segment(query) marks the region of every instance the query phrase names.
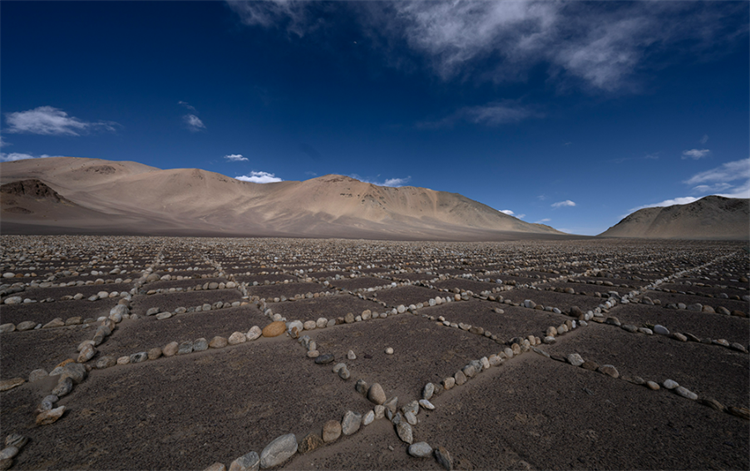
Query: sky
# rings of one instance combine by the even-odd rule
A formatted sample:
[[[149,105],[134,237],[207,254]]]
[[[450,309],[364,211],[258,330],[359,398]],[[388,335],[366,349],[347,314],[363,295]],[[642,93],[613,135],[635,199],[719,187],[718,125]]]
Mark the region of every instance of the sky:
[[[642,207],[688,203],[710,194],[750,198],[749,1],[586,2],[582,1],[320,2],[271,1],[250,2],[233,1],[38,2],[0,1],[0,161],[63,156],[135,161],[160,168],[199,168],[252,182],[299,181],[336,173],[381,185],[422,187],[458,193],[528,222],[541,222],[568,233],[598,235],[628,214]]]

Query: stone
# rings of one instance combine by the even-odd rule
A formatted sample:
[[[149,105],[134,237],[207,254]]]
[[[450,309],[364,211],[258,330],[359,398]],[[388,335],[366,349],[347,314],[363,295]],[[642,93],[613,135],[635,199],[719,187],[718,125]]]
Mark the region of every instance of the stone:
[[[325,445],[320,435],[314,433],[310,433],[301,440],[298,444],[298,453],[304,454],[315,450]]]
[[[320,329],[323,328],[327,327],[328,320],[326,318],[322,318],[322,317],[316,320],[316,328]]]
[[[697,394],[687,389],[682,386],[678,386],[675,390],[677,394],[685,398],[693,400],[697,400],[698,398]]]
[[[332,363],[335,359],[334,355],[330,354],[322,354],[315,358],[315,363],[318,364],[327,364]]]
[[[42,328],[52,328],[61,327],[65,326],[65,325],[64,321],[60,318],[56,318],[51,321],[45,324],[44,324]]]
[[[680,386],[677,382],[670,379],[668,379],[663,382],[663,387],[669,390],[671,390],[675,389]]]
[[[178,347],[177,355],[179,355],[188,354],[193,352],[193,346],[194,346],[192,341],[181,341]]]
[[[426,400],[430,400],[433,395],[435,390],[434,385],[430,382],[425,385],[422,392],[422,398]]]
[[[432,456],[433,450],[431,446],[425,442],[420,442],[412,444],[408,448],[408,454],[414,457],[419,458],[428,458]]]
[[[455,378],[452,377],[448,377],[442,381],[443,386],[445,390],[448,390],[452,389],[455,385]]]
[[[44,378],[48,377],[48,373],[46,370],[42,369],[35,369],[30,373],[28,381],[30,383],[35,382]]]
[[[285,462],[297,452],[298,446],[296,438],[294,434],[286,434],[275,439],[264,448],[260,455],[260,468],[265,469],[280,465]]]
[[[263,328],[262,333],[263,337],[276,337],[282,334],[286,331],[286,326],[285,322],[281,321],[276,321],[269,324]]]
[[[467,378],[463,372],[459,371],[454,374],[455,383],[457,386],[461,386],[467,382]]]
[[[733,343],[729,346],[734,350],[739,351],[744,353],[748,353],[748,350],[741,344],[737,343]]]
[[[572,353],[567,356],[567,362],[574,366],[579,366],[583,365],[585,361],[582,358],[579,354],[575,353]]]
[[[235,345],[246,342],[248,340],[247,339],[244,333],[240,332],[233,332],[235,333],[231,334],[228,340],[228,344],[231,345]]]
[[[196,352],[204,351],[208,349],[208,343],[206,339],[204,338],[198,338],[200,339],[196,339],[193,343],[193,351]]]
[[[377,419],[383,419],[385,416],[385,412],[386,408],[384,406],[380,405],[376,405],[374,409],[375,417]]]
[[[96,361],[95,365],[97,369],[105,369],[117,365],[117,359],[113,356],[109,356],[104,356],[100,358]]]
[[[148,360],[155,360],[161,357],[162,355],[162,349],[158,347],[155,347],[151,349],[147,352]]]
[[[0,380],[0,392],[9,390],[21,385],[21,384],[25,383],[25,379],[19,377],[6,380]]]
[[[357,358],[356,354],[352,351],[354,350],[349,350],[347,354],[347,359],[352,360],[356,360]]]
[[[438,446],[434,451],[434,455],[437,462],[447,471],[452,471],[453,467],[453,461],[452,457],[448,451],[442,446]]]
[[[65,396],[71,392],[73,388],[73,382],[71,378],[67,377],[63,378],[61,377],[58,381],[57,385],[50,393],[59,397]]]
[[[391,413],[391,415],[396,414],[396,413],[398,406],[398,397],[394,396],[383,404],[385,406],[386,410],[386,411]]]
[[[203,471],[227,471],[227,470],[226,466],[222,463],[220,462],[216,462],[204,469]]]
[[[726,409],[726,407],[714,399],[712,398],[701,398],[699,402],[709,407],[719,411],[724,412]]]
[[[362,415],[358,413],[351,411],[347,411],[342,420],[341,426],[343,435],[347,436],[356,433],[359,429],[361,425],[362,419]]]
[[[374,383],[369,389],[367,394],[367,398],[372,402],[379,405],[384,404],[386,400],[386,396],[384,391],[382,387],[379,383]]]
[[[365,380],[361,379],[359,379],[355,385],[355,390],[359,393],[363,395],[367,395],[368,391],[368,386]]]
[[[163,354],[165,357],[169,357],[173,356],[177,353],[179,346],[178,342],[172,342],[168,344],[163,348]]]
[[[353,313],[349,312],[351,313],[347,313],[344,318],[345,323],[349,324],[355,322],[355,318],[353,314]]]
[[[140,353],[135,353],[130,355],[130,363],[133,364],[142,362],[147,360],[148,356],[147,352],[138,352]]]
[[[229,471],[258,471],[260,464],[260,457],[256,452],[252,451],[234,460],[230,465]]]
[[[66,409],[65,405],[57,408],[42,412],[36,418],[36,425],[48,425],[53,423],[57,421],[64,413]]]
[[[163,312],[158,314],[154,317],[158,320],[164,320],[168,319],[172,317],[172,313],[170,312]]]
[[[392,347],[388,347],[385,349],[385,353],[389,355],[392,355],[394,353],[394,349]]]
[[[471,378],[475,376],[476,374],[476,370],[474,366],[472,365],[466,365],[462,370],[463,374],[467,377],[465,378]]]
[[[413,431],[411,425],[405,421],[402,421],[396,425],[396,431],[399,438],[405,443],[412,444],[413,440]]]
[[[661,325],[658,324],[654,326],[653,331],[656,334],[665,335],[669,336],[670,332],[667,328]]]
[[[252,341],[257,339],[261,337],[263,335],[262,331],[258,325],[251,327],[251,329],[247,332],[246,337],[248,341]]]
[[[33,329],[36,327],[37,323],[32,321],[24,321],[17,324],[16,329],[19,331],[25,331]]]
[[[436,408],[435,407],[429,400],[425,399],[421,399],[420,401],[419,399],[419,405],[425,409],[428,410],[433,410]]]
[[[17,433],[14,433],[7,436],[5,440],[5,446],[13,446],[19,449],[23,448],[28,441],[28,437],[21,435]]]
[[[16,326],[12,323],[8,323],[0,325],[0,333],[12,332],[16,330]]]
[[[364,416],[362,420],[362,426],[366,426],[372,423],[375,419],[375,414],[373,410],[369,410]]]
[[[604,374],[606,374],[616,379],[619,377],[619,373],[616,368],[612,365],[602,365],[596,370]]]
[[[337,440],[341,436],[342,430],[341,423],[335,420],[329,420],[324,424],[322,432],[322,438],[324,443],[331,443]]]
[[[346,366],[345,366],[338,371],[338,375],[341,379],[345,380],[349,379],[351,375],[350,372]]]
[[[214,336],[209,343],[209,347],[217,349],[226,347],[228,345],[228,341],[226,338],[219,336]]]
[[[304,322],[303,327],[304,330],[314,330],[317,326],[316,322],[311,320]]]
[[[646,384],[647,387],[652,390],[659,390],[660,388],[660,387],[657,382],[651,381],[647,381]]]
[[[417,423],[417,419],[415,414],[410,411],[404,413],[404,417],[407,422],[408,423],[414,427]]]
[[[91,359],[96,354],[96,350],[92,344],[84,345],[84,348],[80,352],[77,359],[78,363],[84,363]]]
[[[688,340],[688,338],[684,335],[680,333],[676,332],[675,332],[671,334],[671,337],[682,342],[687,342]]]
[[[733,415],[740,418],[747,420],[750,420],[750,409],[743,407],[728,406],[728,412]]]

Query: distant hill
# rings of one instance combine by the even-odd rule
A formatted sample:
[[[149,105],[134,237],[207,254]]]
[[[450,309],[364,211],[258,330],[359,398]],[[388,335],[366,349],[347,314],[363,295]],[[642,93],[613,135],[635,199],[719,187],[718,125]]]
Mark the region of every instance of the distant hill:
[[[745,240],[750,239],[750,200],[729,198],[711,195],[689,204],[641,209],[629,215],[599,236],[604,237],[675,239],[700,239]]]
[[[458,194],[413,187],[394,188],[378,186],[340,175],[328,175],[301,182],[292,181],[264,184],[244,182],[219,174],[198,169],[163,170],[133,162],[118,162],[95,159],[60,157],[0,163],[0,182],[9,183],[34,179],[69,203],[65,211],[51,210],[53,202],[40,200],[30,204],[2,205],[2,233],[117,233],[128,234],[325,237],[415,240],[495,240],[524,237],[558,237],[564,234],[548,226],[525,222]]]

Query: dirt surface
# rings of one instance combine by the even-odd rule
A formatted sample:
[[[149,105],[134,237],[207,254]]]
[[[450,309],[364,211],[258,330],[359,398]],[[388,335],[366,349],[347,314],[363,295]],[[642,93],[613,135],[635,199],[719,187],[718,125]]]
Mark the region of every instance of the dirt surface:
[[[341,422],[347,410],[365,415],[376,407],[354,388],[358,379],[381,384],[387,397],[398,396],[398,407],[420,398],[425,386],[455,375],[473,361],[504,352],[515,338],[544,337],[548,328],[574,320],[565,313],[574,305],[598,317],[535,348],[551,355],[549,359],[521,342],[512,357],[429,399],[436,410],[419,409],[413,440],[447,448],[457,469],[750,469],[750,428],[746,419],[706,406],[701,400],[713,399],[726,407],[750,407],[750,353],[750,319],[666,308],[672,298],[747,311],[748,302],[717,298],[722,292],[742,299],[749,291],[750,256],[742,243],[611,240],[460,243],[277,239],[227,239],[66,236],[0,237],[0,323],[45,322],[57,318],[106,316],[120,298],[91,302],[84,299],[49,303],[3,304],[10,296],[53,292],[55,298],[76,294],[82,287],[58,287],[64,281],[128,276],[133,283],[94,285],[95,292],[128,289],[123,318],[84,364],[91,372],[54,406],[66,406],[65,415],[52,425],[36,426],[36,408],[58,383],[55,376],[0,392],[1,434],[23,433],[30,441],[13,460],[13,469],[204,469],[216,461],[226,465],[250,451],[260,453],[274,439],[290,432],[299,441],[310,432],[319,435],[328,420]],[[434,457],[413,458],[387,418],[379,420],[312,452],[293,454],[282,469],[442,469]],[[0,379],[25,378],[36,368],[51,369],[66,358],[77,358],[76,346],[96,332],[93,326],[0,332]],[[230,335],[268,326],[275,319],[314,321],[325,318],[326,327],[303,330],[301,342],[285,333],[205,351],[134,362],[133,354],[176,342]],[[704,342],[682,342],[666,336],[630,333],[617,326],[597,323],[609,317],[638,326],[662,324],[672,331],[738,343],[732,348]],[[658,392],[628,381],[636,376],[661,383],[670,378],[699,396],[692,401],[662,387]],[[144,314],[153,306],[167,311],[239,300],[243,306],[182,313],[162,320]],[[184,288],[218,279],[237,282],[237,289],[145,294],[154,289]],[[619,379],[566,362],[569,353],[618,369]],[[209,274],[212,279],[146,281],[150,273],[178,275]],[[637,288],[632,302],[603,309],[610,290],[626,295]],[[129,362],[98,370],[95,363],[107,354]],[[526,300],[563,310],[563,314],[517,306]],[[317,365],[303,343],[311,338],[311,355],[333,355],[331,362]],[[391,315],[394,306],[425,303],[413,312]],[[347,365],[348,380],[332,371],[339,362]],[[637,303],[645,296],[661,300],[662,307]],[[31,288],[31,281],[55,283],[56,288]],[[453,301],[430,307],[427,301],[439,297]],[[575,294],[556,292],[549,287],[574,287]],[[355,321],[367,309],[379,317]],[[115,268],[127,270],[124,274],[106,275]],[[695,294],[665,293],[666,288]],[[594,283],[569,283],[569,277]]]

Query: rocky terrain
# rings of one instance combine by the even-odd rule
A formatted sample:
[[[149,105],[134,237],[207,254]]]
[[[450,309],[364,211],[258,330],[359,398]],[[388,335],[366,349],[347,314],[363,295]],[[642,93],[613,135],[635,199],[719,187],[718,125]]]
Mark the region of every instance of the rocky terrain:
[[[632,213],[599,236],[604,237],[642,238],[659,239],[703,239],[726,240],[750,240],[750,200],[746,199],[727,198],[719,196],[711,195],[689,204],[664,207],[645,208]]]
[[[301,182],[290,181],[264,184],[244,182],[215,173],[197,169],[179,169],[163,170],[132,162],[114,162],[104,160],[61,157],[0,163],[0,180],[4,185],[33,180],[75,204],[65,208],[46,198],[2,199],[2,233],[7,234],[56,234],[85,233],[98,234],[279,236],[419,240],[503,240],[522,237],[566,237],[562,233],[548,226],[525,222],[458,194],[413,187],[392,188],[379,186],[338,175],[328,175]]]
[[[749,395],[750,391],[748,255],[746,242],[593,240],[472,243],[267,239],[2,235],[0,239],[0,433],[5,441],[0,450],[1,469],[440,469],[748,469],[750,463]]]

